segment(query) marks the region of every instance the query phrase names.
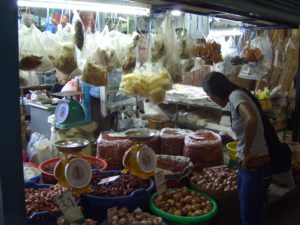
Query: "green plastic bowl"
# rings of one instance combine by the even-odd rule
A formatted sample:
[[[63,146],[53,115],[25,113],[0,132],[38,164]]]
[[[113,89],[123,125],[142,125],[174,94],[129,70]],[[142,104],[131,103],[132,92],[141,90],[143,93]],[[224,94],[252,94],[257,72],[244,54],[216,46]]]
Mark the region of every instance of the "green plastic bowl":
[[[158,216],[163,218],[168,224],[173,225],[208,225],[210,224],[210,220],[216,215],[217,211],[218,208],[216,203],[213,199],[206,195],[202,193],[189,189],[191,191],[195,192],[200,195],[204,197],[211,202],[212,206],[212,210],[208,213],[204,215],[198,216],[188,217],[190,216],[178,216],[171,214],[165,212],[155,206],[154,201],[158,194],[154,193],[151,197],[150,202],[150,208],[154,214]]]

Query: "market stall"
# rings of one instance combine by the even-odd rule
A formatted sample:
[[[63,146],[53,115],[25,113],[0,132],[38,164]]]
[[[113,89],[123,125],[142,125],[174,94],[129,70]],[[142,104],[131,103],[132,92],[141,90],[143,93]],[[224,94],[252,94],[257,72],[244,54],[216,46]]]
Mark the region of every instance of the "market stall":
[[[25,193],[25,203],[27,224],[181,224],[224,224],[230,220],[232,225],[240,223],[237,184],[236,138],[232,133],[229,115],[229,107],[221,108],[210,99],[201,87],[202,81],[209,71],[219,71],[225,74],[231,81],[252,91],[278,133],[282,132],[282,141],[289,142],[294,151],[293,172],[289,171],[284,178],[275,176],[272,184],[293,189],[295,185],[294,176],[299,168],[298,145],[289,139],[291,130],[297,133],[296,129],[289,124],[296,105],[295,77],[298,69],[299,37],[298,21],[294,22],[290,19],[280,21],[245,14],[238,10],[231,11],[241,17],[228,16],[225,6],[205,4],[201,5],[179,1],[176,6],[167,1],[150,1],[145,3],[129,2],[64,2],[49,1],[46,6],[42,0],[18,0],[20,18],[18,22],[19,69],[22,91],[20,101],[24,111],[26,105],[30,105],[30,112],[22,116],[23,174],[22,189]],[[58,82],[54,92],[48,87],[46,91],[30,90],[46,88],[54,83],[55,77]],[[214,10],[224,12],[215,17],[197,15],[206,11],[206,15],[215,14]],[[1,186],[5,179],[1,174]]]

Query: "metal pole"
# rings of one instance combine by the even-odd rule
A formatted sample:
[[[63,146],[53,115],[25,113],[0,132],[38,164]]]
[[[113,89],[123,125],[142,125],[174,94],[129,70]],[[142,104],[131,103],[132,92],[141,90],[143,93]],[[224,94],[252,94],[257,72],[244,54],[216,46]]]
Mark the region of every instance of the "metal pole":
[[[293,135],[292,140],[295,141],[300,141],[300,65],[300,48],[299,46],[298,67],[298,71],[296,75],[296,88],[295,105],[295,112],[293,116]]]
[[[4,76],[1,77],[1,81],[0,96],[4,96],[2,99],[2,106],[1,110],[0,123],[2,127],[0,134],[0,149],[1,153],[0,162],[0,225],[26,225],[25,218],[26,213],[25,209],[24,190],[24,184],[22,158],[21,143],[21,136],[20,105],[19,96],[20,98],[19,81],[18,58],[18,13],[17,0],[1,0],[0,15],[0,21],[6,21],[1,24],[1,29],[6,32],[1,32],[0,39],[0,64],[1,72]]]

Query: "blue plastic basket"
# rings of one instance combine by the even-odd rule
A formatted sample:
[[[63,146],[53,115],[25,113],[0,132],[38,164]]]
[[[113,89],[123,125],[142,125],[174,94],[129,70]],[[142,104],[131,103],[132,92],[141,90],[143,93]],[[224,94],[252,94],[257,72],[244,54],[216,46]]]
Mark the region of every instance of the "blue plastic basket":
[[[90,194],[86,194],[82,195],[81,200],[81,205],[84,210],[84,214],[86,218],[90,218],[96,220],[100,222],[106,218],[107,214],[107,209],[114,207],[119,207],[126,206],[131,211],[139,207],[144,211],[149,211],[149,201],[154,189],[154,181],[150,178],[147,183],[149,184],[147,189],[138,189],[133,192],[129,195],[120,197],[103,197],[95,196]],[[121,173],[120,171],[95,171],[96,173],[101,174],[117,175]]]
[[[43,212],[38,212],[34,213],[28,217],[26,219],[27,224],[30,225],[57,225],[57,219],[63,214],[56,212],[58,213],[49,212],[45,211]],[[43,188],[47,188],[51,187],[51,185],[45,184],[37,184],[33,182],[26,182],[24,185],[25,188],[32,188],[36,189]]]

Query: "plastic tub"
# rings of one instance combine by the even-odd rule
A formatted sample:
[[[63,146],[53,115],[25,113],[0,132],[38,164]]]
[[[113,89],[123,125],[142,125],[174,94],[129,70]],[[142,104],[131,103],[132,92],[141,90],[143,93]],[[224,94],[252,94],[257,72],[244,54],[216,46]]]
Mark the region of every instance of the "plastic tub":
[[[150,208],[154,214],[161,217],[170,225],[209,225],[212,218],[216,215],[218,208],[216,203],[213,199],[206,195],[202,193],[189,189],[191,191],[195,192],[204,197],[210,201],[212,205],[212,210],[208,213],[204,215],[191,217],[187,216],[178,216],[167,213],[161,210],[155,206],[154,201],[154,200],[158,195],[159,194],[155,193],[151,196],[150,203]]]
[[[237,161],[237,148],[236,150],[238,142],[234,141],[236,142],[230,142],[226,144],[226,147],[228,151],[230,159],[234,161]]]
[[[54,175],[52,171],[52,173],[46,169],[47,167],[51,169],[52,168],[53,170],[57,162],[61,159],[60,157],[56,157],[45,161],[39,165],[39,168],[42,174],[43,182],[46,183],[54,184],[57,183],[57,180]],[[85,159],[91,163],[92,167],[94,169],[98,169],[96,170],[102,171],[106,169],[108,165],[107,166],[107,162],[103,159],[89,156],[81,156]],[[94,164],[101,164],[102,166],[101,168],[97,168],[93,167]]]
[[[28,225],[56,225],[57,223],[57,219],[63,214],[60,212],[52,212],[45,211],[41,212],[38,212],[34,213],[26,218],[26,221]],[[32,182],[28,182],[24,184],[24,188],[32,188],[36,189],[43,188],[48,188],[52,185],[44,184],[37,184]]]
[[[149,211],[149,200],[154,189],[154,180],[148,179],[149,185],[147,189],[138,189],[131,193],[130,195],[118,197],[102,197],[96,196],[89,194],[85,194],[81,196],[81,205],[84,209],[84,213],[86,218],[90,218],[99,221],[101,221],[105,219],[107,215],[107,209],[114,207],[119,207],[126,206],[131,211],[139,207],[144,211]],[[96,170],[97,173],[104,174],[117,175],[121,173],[120,171],[105,171],[101,172]]]

